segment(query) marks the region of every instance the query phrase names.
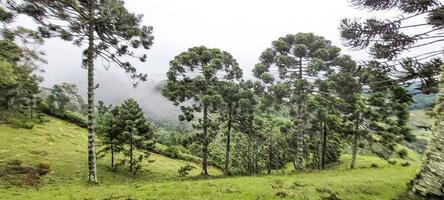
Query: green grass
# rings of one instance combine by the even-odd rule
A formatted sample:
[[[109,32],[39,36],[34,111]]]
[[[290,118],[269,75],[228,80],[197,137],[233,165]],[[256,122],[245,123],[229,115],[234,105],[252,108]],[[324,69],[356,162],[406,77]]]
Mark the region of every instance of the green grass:
[[[427,115],[426,110],[420,109],[418,110],[414,110],[410,111],[410,119],[408,125],[416,136],[420,139],[424,139],[428,141],[430,138],[430,130],[426,130],[422,128],[418,128],[418,126],[431,126],[433,121],[430,116]]]
[[[0,125],[0,166],[11,160],[22,160],[24,166],[35,165],[41,163],[45,163],[50,165],[52,171],[45,179],[46,183],[77,183],[84,182],[86,175],[86,145],[87,139],[85,130],[79,127],[55,118],[48,117],[49,121],[42,125],[37,125],[32,129],[19,129],[6,125]],[[192,177],[200,173],[198,164],[172,159],[152,153],[149,159],[144,160],[144,165],[143,170],[135,176],[122,172],[115,173],[110,171],[108,168],[110,162],[108,158],[98,160],[98,177],[101,182],[105,184],[119,182],[124,182],[142,180],[162,180],[178,177],[177,170],[188,163],[193,165],[197,168],[191,172]],[[216,175],[222,174],[218,169],[210,168],[210,173]]]
[[[151,156],[149,160],[144,163],[144,171],[135,177],[129,175],[122,172],[115,174],[107,169],[109,160],[105,159],[98,162],[98,172],[100,183],[96,185],[86,184],[86,132],[78,127],[51,117],[49,122],[42,125],[37,125],[32,129],[18,129],[5,125],[0,125],[0,166],[5,164],[9,160],[19,159],[24,161],[24,165],[34,165],[40,163],[49,163],[53,171],[45,177],[44,184],[40,189],[30,188],[7,188],[3,185],[0,189],[0,199],[147,199],[282,199],[321,199],[335,194],[341,199],[392,199],[405,192],[407,182],[413,177],[419,165],[419,155],[409,150],[409,157],[405,160],[398,158],[396,164],[392,165],[381,159],[371,156],[358,156],[357,169],[349,171],[350,155],[341,156],[341,162],[324,171],[310,171],[299,174],[294,174],[290,166],[286,169],[269,176],[241,177],[223,177],[218,169],[211,168],[209,172],[215,176],[206,179],[198,176],[200,167],[196,164],[189,163],[196,166],[190,178],[178,178],[177,169],[190,162],[175,160],[155,154]],[[403,167],[399,164],[408,161],[411,166]],[[377,169],[371,165],[378,165]]]

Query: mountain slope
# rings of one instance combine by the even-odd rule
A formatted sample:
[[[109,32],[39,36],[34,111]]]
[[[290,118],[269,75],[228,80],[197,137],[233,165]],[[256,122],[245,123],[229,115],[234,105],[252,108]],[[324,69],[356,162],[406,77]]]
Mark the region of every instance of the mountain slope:
[[[47,117],[50,121],[41,125],[37,125],[32,129],[21,129],[13,128],[7,125],[0,125],[0,166],[5,165],[8,161],[17,160],[23,161],[23,166],[32,166],[41,163],[48,164],[52,170],[45,178],[45,183],[73,183],[84,182],[86,175],[86,148],[86,143],[87,139],[85,130],[79,127],[53,117]],[[198,164],[184,161],[171,159],[163,156],[152,153],[149,159],[145,159],[143,166],[143,170],[134,177],[122,171],[117,173],[111,172],[108,168],[110,162],[108,158],[98,160],[98,174],[100,182],[122,182],[138,180],[161,180],[178,177],[177,170],[188,163],[197,167],[190,173],[193,177],[200,173]],[[214,175],[221,175],[220,171],[212,167],[209,172]]]
[[[196,167],[190,178],[180,178],[177,173],[178,168],[190,163],[184,161],[176,160],[153,154],[144,164],[144,171],[136,176],[132,176],[123,172],[113,173],[108,170],[109,159],[99,160],[98,165],[99,178],[101,182],[97,185],[87,185],[86,180],[86,130],[57,119],[48,117],[50,121],[42,125],[38,125],[31,129],[20,129],[12,128],[6,125],[0,125],[0,169],[9,161],[18,159],[23,161],[23,165],[32,166],[41,163],[48,163],[53,171],[44,177],[44,185],[38,189],[15,187],[9,188],[4,182],[0,182],[0,199],[148,199],[274,199],[393,199],[403,194],[406,188],[406,183],[413,177],[419,166],[419,155],[409,149],[408,158],[404,159],[397,158],[393,165],[373,156],[358,155],[357,169],[349,171],[350,155],[341,156],[341,163],[333,166],[324,171],[311,171],[296,175],[290,167],[268,176],[240,177],[211,177],[206,179],[198,176],[199,172],[199,165],[191,163]],[[212,167],[210,173],[214,175],[222,174],[216,169]],[[408,167],[400,165],[409,161]]]

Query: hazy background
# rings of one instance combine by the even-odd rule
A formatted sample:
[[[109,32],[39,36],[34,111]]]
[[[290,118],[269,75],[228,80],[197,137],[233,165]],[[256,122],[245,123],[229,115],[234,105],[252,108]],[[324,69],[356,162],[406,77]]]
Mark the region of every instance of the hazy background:
[[[107,72],[103,67],[102,62],[98,59],[96,67],[96,82],[101,85],[97,90],[96,99],[115,104],[129,97],[137,99],[150,117],[162,120],[177,120],[177,109],[157,92],[153,89],[157,83],[165,79],[165,74],[169,67],[168,63],[176,55],[190,47],[201,45],[213,48],[218,48],[230,52],[238,61],[243,69],[246,78],[252,78],[251,70],[258,61],[259,54],[271,45],[272,41],[287,34],[294,34],[300,32],[312,32],[330,39],[334,44],[342,48],[344,53],[352,55],[356,59],[366,59],[367,53],[351,51],[341,45],[338,28],[340,20],[345,17],[352,18],[358,16],[365,17],[365,11],[352,8],[347,0],[202,0],[126,0],[127,8],[136,13],[144,15],[144,24],[153,26],[155,39],[151,50],[147,51],[148,59],[146,63],[135,63],[139,71],[148,74],[149,81],[142,83],[135,90],[121,69],[111,67]],[[63,82],[70,82],[78,85],[82,95],[86,94],[86,70],[81,68],[82,49],[57,39],[47,41],[43,49],[47,55],[48,64],[42,68],[45,69],[43,86],[48,87]],[[33,22],[24,18],[22,23],[32,26]]]

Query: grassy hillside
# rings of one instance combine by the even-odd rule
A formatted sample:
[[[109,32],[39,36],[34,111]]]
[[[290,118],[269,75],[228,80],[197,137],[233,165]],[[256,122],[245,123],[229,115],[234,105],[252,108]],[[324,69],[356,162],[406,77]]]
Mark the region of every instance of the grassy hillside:
[[[416,109],[418,110],[414,110],[410,111],[410,117],[409,121],[408,126],[412,131],[412,132],[416,137],[416,141],[410,144],[406,144],[411,148],[414,149],[421,153],[425,151],[431,135],[431,131],[430,129],[426,129],[423,127],[432,127],[433,121],[430,116],[428,116],[425,109]]]
[[[50,122],[43,125],[38,125],[31,129],[17,129],[4,125],[0,125],[0,166],[4,167],[8,161],[19,159],[23,161],[23,165],[30,166],[40,163],[48,163],[53,171],[44,177],[45,184],[40,189],[15,187],[9,188],[3,180],[0,190],[0,199],[169,199],[392,199],[405,192],[406,184],[414,175],[418,167],[419,155],[409,150],[409,158],[404,159],[396,159],[396,164],[389,164],[385,161],[371,156],[359,156],[356,170],[347,170],[350,163],[350,156],[346,155],[341,157],[341,163],[332,166],[326,171],[312,171],[297,175],[293,173],[290,166],[270,176],[244,177],[223,177],[218,169],[211,168],[210,173],[217,176],[206,179],[199,177],[199,165],[193,164],[198,168],[192,171],[192,178],[179,178],[177,172],[178,167],[184,166],[188,162],[171,159],[154,154],[144,164],[144,171],[135,177],[129,176],[121,172],[114,174],[107,169],[109,160],[105,159],[98,162],[98,168],[100,184],[96,186],[86,185],[86,133],[83,129],[54,118],[49,118]],[[410,166],[400,166],[406,162],[410,162]]]
[[[22,160],[24,166],[29,166],[41,163],[49,164],[52,171],[46,178],[45,183],[75,183],[84,182],[86,175],[86,143],[87,139],[85,130],[79,127],[55,118],[48,117],[49,121],[42,125],[37,125],[32,129],[19,129],[11,127],[7,125],[0,125],[0,166],[12,160]],[[188,163],[193,165],[197,168],[192,171],[191,175],[197,175],[200,173],[198,164],[177,160],[170,159],[166,157],[155,154],[151,154],[150,158],[144,161],[144,169],[137,176],[128,178],[128,174],[118,172],[117,174],[108,170],[109,162],[108,158],[98,160],[98,174],[99,178],[103,183],[132,181],[137,180],[160,180],[178,177],[177,170]],[[214,168],[210,168],[210,174],[221,175],[220,171]]]

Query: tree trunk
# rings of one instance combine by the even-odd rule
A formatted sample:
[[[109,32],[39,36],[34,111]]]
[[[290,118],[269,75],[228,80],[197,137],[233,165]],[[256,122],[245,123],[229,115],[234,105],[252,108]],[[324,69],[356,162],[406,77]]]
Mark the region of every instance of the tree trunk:
[[[230,175],[229,167],[230,157],[230,146],[231,138],[232,114],[232,106],[230,103],[229,108],[229,112],[227,128],[227,133],[226,150],[225,167],[225,171],[226,175]]]
[[[88,133],[88,178],[90,182],[97,183],[96,155],[95,144],[94,121],[94,25],[92,21],[88,26],[88,36],[89,44],[87,52],[87,56],[88,86],[88,127],[87,125]],[[90,12],[90,17],[93,17],[93,5],[90,5],[89,14]]]
[[[356,165],[356,159],[358,150],[358,146],[359,134],[356,132],[355,132],[353,137],[352,150],[352,159],[350,168],[353,169],[355,169]]]
[[[202,175],[204,176],[208,176],[207,164],[208,154],[208,114],[208,110],[207,105],[204,105],[203,122],[203,136],[202,141],[203,139],[202,158]]]
[[[133,136],[131,132],[130,137],[130,148],[129,152],[130,156],[130,171],[133,171]]]
[[[300,172],[302,171],[303,159],[303,152],[304,154],[303,145],[303,132],[301,124],[302,124],[302,120],[298,117],[299,130],[297,130],[296,143],[297,147],[296,156],[296,172]]]
[[[326,162],[327,146],[327,140],[328,136],[327,138],[328,133],[327,132],[327,128],[326,124],[324,124],[322,134],[323,132],[322,137],[322,144],[321,161],[321,169],[325,169]]]
[[[272,166],[272,157],[273,153],[271,138],[269,139],[268,148],[268,166],[267,173],[270,174],[271,174]]]
[[[438,113],[436,120],[436,124],[433,133],[432,138],[428,146],[428,149],[425,155],[425,160],[415,178],[411,181],[410,188],[410,195],[416,199],[426,200],[440,200],[444,199],[444,120],[444,73],[441,73],[438,98],[438,103],[436,106],[436,110]]]
[[[304,150],[303,146],[304,134],[303,116],[303,101],[304,100],[300,99],[300,103],[296,106],[298,106],[297,115],[297,125],[299,129],[300,130],[295,130],[297,131],[296,142],[297,147],[296,152],[296,160],[295,171],[297,172],[301,172],[304,158]],[[299,60],[299,75],[298,79],[301,80],[303,79],[302,62],[302,57],[300,57]],[[302,91],[299,91],[299,98],[302,98]]]
[[[115,144],[111,143],[111,169],[114,169],[114,145]]]
[[[33,119],[33,97],[31,96],[29,100],[30,102],[29,106],[30,112],[30,119]]]

